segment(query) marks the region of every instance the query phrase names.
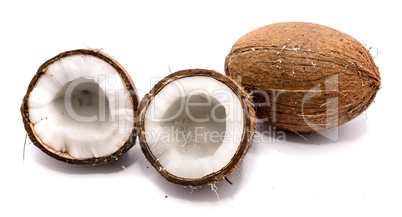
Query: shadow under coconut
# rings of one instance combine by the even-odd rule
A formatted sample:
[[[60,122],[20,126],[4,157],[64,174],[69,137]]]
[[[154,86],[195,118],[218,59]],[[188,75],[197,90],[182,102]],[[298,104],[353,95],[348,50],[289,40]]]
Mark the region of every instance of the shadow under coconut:
[[[298,134],[293,132],[281,130],[271,126],[261,121],[257,121],[257,126],[252,147],[247,155],[254,154],[258,156],[268,155],[274,153],[280,152],[288,154],[294,154],[298,155],[305,152],[316,153],[334,148],[337,149],[345,146],[342,145],[349,145],[363,136],[368,132],[368,125],[366,115],[361,115],[353,120],[338,127],[339,128],[329,129],[323,132],[315,133],[304,133]]]
[[[242,184],[242,178],[243,169],[244,165],[240,164],[239,168],[236,168],[231,175],[226,178],[233,184],[231,184],[225,179],[220,182],[215,184],[215,186],[207,185],[196,189],[186,188],[168,181],[157,172],[148,161],[144,158],[139,161],[140,167],[143,171],[145,176],[152,182],[160,188],[165,193],[167,197],[172,197],[180,199],[198,202],[210,202],[215,203],[219,201],[222,201],[228,198],[235,196],[236,192],[241,188]]]
[[[32,144],[29,145],[33,147],[25,151],[31,153],[28,153],[34,155],[32,156],[35,161],[42,166],[55,171],[68,174],[106,174],[119,172],[124,170],[134,163],[138,158],[138,150],[136,151],[132,150],[134,147],[117,160],[106,164],[100,165],[75,165],[66,163],[55,159],[49,156],[41,151],[36,147]]]
[[[293,132],[287,131],[283,131],[285,134],[285,141],[290,142],[304,144],[311,144],[315,145],[328,144],[332,144],[341,143],[347,141],[352,141],[357,139],[363,136],[367,133],[368,127],[367,123],[367,119],[364,114],[363,114],[348,122],[335,128],[330,129],[318,132],[310,133],[302,133],[299,135]],[[276,129],[274,130],[281,131]]]

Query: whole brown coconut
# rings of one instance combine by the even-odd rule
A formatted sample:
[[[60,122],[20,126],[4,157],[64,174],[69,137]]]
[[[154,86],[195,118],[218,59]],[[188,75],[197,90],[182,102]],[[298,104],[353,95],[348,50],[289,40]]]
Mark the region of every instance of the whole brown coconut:
[[[240,83],[245,89],[252,92],[258,118],[262,119],[268,123],[279,128],[296,132],[314,132],[334,127],[351,120],[363,112],[372,103],[381,84],[379,72],[368,50],[351,36],[331,28],[317,24],[300,22],[285,22],[265,26],[250,32],[239,39],[233,46],[225,61],[225,73]]]
[[[196,69],[189,69],[176,72],[171,74],[156,84],[150,92],[143,97],[137,114],[139,121],[135,123],[139,131],[139,139],[142,151],[151,164],[164,178],[173,183],[186,187],[194,188],[205,185],[212,184],[220,181],[230,174],[240,163],[251,146],[255,127],[255,113],[249,95],[234,81],[228,77],[212,70]]]
[[[70,164],[91,165],[104,164],[116,160],[125,153],[135,144],[136,132],[134,128],[134,117],[139,101],[135,87],[130,77],[124,68],[115,60],[99,50],[87,49],[79,49],[61,53],[43,63],[39,68],[30,83],[22,103],[21,112],[23,121],[27,134],[34,145],[53,158]]]

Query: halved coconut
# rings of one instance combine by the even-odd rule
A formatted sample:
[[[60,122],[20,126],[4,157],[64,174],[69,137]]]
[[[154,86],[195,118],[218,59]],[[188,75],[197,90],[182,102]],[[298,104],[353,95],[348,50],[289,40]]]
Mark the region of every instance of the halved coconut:
[[[159,173],[169,181],[187,187],[196,187],[215,183],[223,179],[237,167],[252,144],[252,138],[255,128],[255,114],[249,96],[237,83],[226,76],[215,71],[199,69],[191,69],[176,72],[166,77],[158,83],[154,87],[142,100],[138,112],[139,120],[136,124],[140,131],[139,139],[142,150],[148,160]]]
[[[50,59],[41,65],[30,83],[22,104],[21,111],[25,128],[31,141],[45,153],[59,160],[74,164],[102,164],[115,160],[123,154],[134,145],[136,136],[134,128],[134,115],[139,102],[135,87],[128,74],[120,64],[110,57],[98,50],[82,49],[62,53]]]

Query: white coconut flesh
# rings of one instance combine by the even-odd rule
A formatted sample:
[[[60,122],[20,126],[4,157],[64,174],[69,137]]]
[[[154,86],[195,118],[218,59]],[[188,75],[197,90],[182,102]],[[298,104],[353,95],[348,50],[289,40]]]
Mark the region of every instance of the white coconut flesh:
[[[211,77],[199,76],[181,78],[173,81],[161,89],[150,103],[145,115],[144,126],[146,140],[151,152],[163,167],[158,170],[165,170],[173,175],[183,178],[200,178],[212,173],[220,170],[229,163],[237,151],[241,141],[243,129],[243,111],[241,103],[237,95],[225,84]]]
[[[133,106],[130,100],[129,95],[116,69],[103,60],[89,55],[73,55],[61,59],[50,65],[41,77],[30,94],[28,102],[30,119],[34,126],[35,133],[43,143],[58,152],[66,152],[74,158],[79,159],[108,156],[118,150],[129,139],[133,124]]]

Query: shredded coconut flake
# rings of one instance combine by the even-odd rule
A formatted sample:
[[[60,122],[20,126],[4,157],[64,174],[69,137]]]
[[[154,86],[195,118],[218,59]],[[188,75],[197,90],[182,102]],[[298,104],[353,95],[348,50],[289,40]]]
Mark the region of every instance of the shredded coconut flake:
[[[218,201],[220,201],[219,195],[217,191],[218,189],[218,188],[215,184],[211,184],[211,191],[214,191],[217,197]]]

